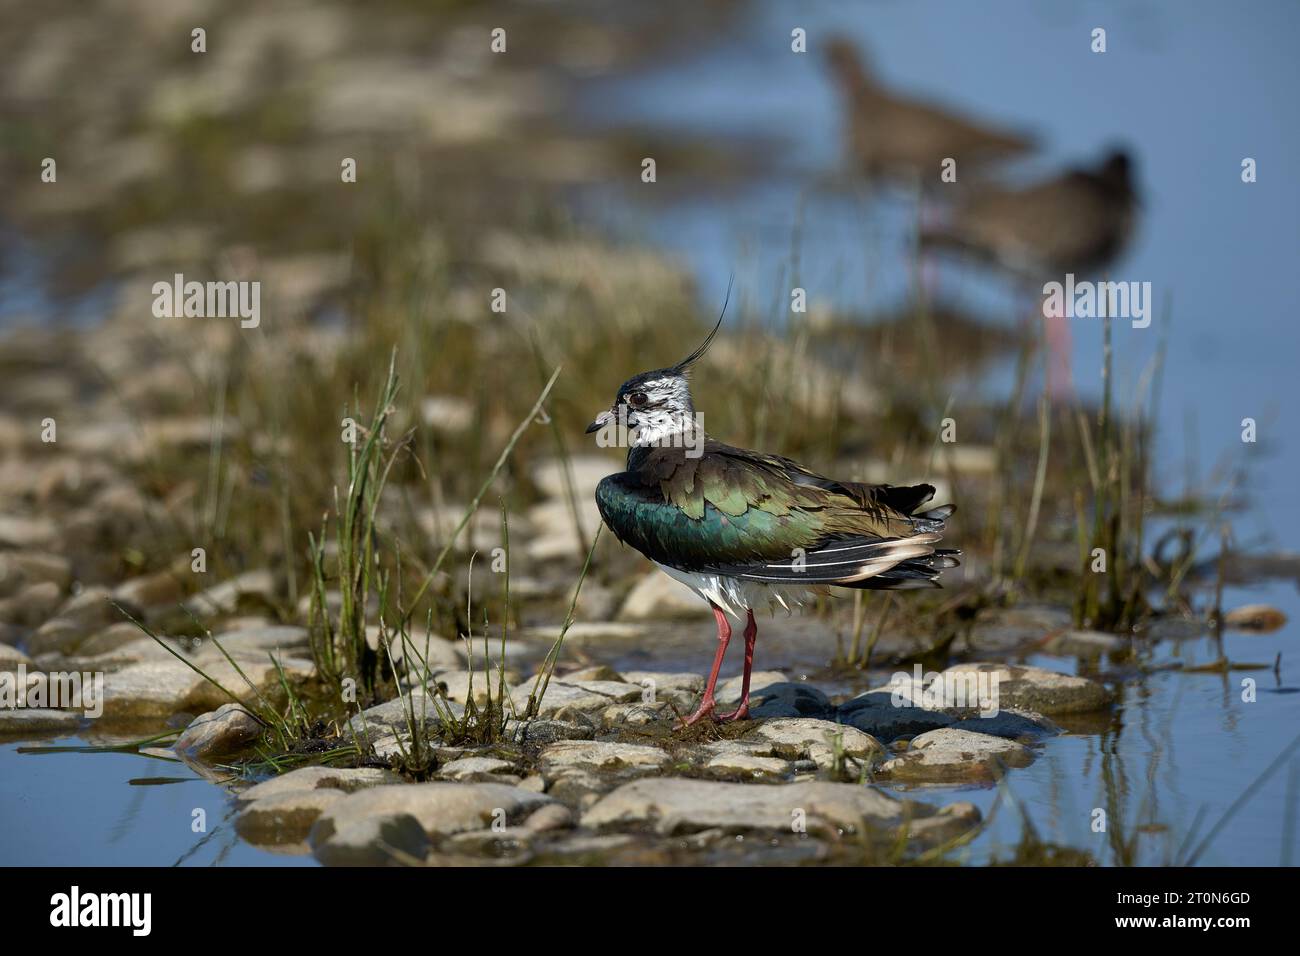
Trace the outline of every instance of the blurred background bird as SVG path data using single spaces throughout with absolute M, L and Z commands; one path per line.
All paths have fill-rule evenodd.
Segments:
M 1105 271 L 1120 257 L 1132 235 L 1139 201 L 1134 180 L 1132 160 L 1126 150 L 1112 150 L 1097 166 L 1070 169 L 1064 173 L 1019 189 L 980 184 L 964 196 L 945 221 L 923 227 L 919 239 L 923 250 L 944 249 L 991 264 L 1017 277 L 1036 292 L 1043 282 L 1062 279 L 1069 272 L 1080 278 Z M 1049 385 L 1056 391 L 1069 388 L 1071 347 L 1067 317 L 1051 316 L 1046 319 L 1049 354 Z
M 847 151 L 856 170 L 871 178 L 891 179 L 911 183 L 938 183 L 941 164 L 945 159 L 954 159 L 961 170 L 1018 156 L 1033 148 L 1032 138 L 1025 134 L 987 126 L 926 102 L 897 94 L 885 88 L 870 72 L 860 51 L 844 38 L 830 40 L 825 48 L 829 66 L 845 102 Z

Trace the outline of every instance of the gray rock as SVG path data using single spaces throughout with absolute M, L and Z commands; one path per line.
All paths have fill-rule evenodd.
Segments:
M 23 625 L 36 625 L 47 619 L 54 611 L 62 600 L 62 591 L 59 585 L 50 581 L 42 581 L 23 586 L 12 596 L 0 601 L 0 621 Z
M 514 771 L 514 765 L 508 761 L 497 758 L 470 756 L 450 761 L 439 768 L 439 775 L 455 780 L 470 779 L 485 775 L 498 774 L 508 774 Z
M 549 745 L 540 753 L 539 761 L 544 772 L 556 774 L 575 769 L 613 771 L 657 769 L 669 760 L 668 754 L 658 747 L 605 741 L 561 741 Z
M 275 578 L 269 570 L 255 570 L 241 574 L 234 578 L 214 585 L 192 596 L 185 603 L 185 607 L 192 613 L 201 618 L 235 613 L 239 609 L 241 602 L 253 602 L 263 606 L 271 604 L 275 601 Z
M 434 782 L 376 787 L 356 792 L 330 806 L 312 828 L 310 839 L 313 847 L 318 848 L 333 839 L 335 833 L 362 819 L 404 814 L 414 817 L 429 836 L 445 836 L 495 826 L 508 826 L 520 823 L 541 807 L 555 802 L 549 796 L 498 783 L 463 783 Z
M 1000 678 L 997 690 L 1000 707 L 1050 714 L 1084 712 L 1097 710 L 1108 706 L 1113 698 L 1111 694 L 1101 683 L 1085 678 L 1063 674 L 1035 667 L 994 663 L 967 663 L 953 666 L 944 671 L 943 675 L 983 674 Z
M 1051 654 L 1072 656 L 1093 657 L 1121 650 L 1127 646 L 1129 642 L 1126 638 L 1113 634 L 1090 630 L 1068 630 L 1056 635 L 1042 645 L 1042 651 Z
M 703 692 L 705 681 L 704 675 L 681 672 L 629 671 L 623 675 L 626 682 L 642 688 L 642 701 L 648 696 L 654 701 L 666 701 L 683 711 L 689 711 L 697 704 Z
M 793 767 L 789 761 L 776 757 L 747 752 L 743 747 L 719 747 L 715 754 L 707 759 L 704 765 L 705 770 L 730 776 L 741 776 L 757 778 L 772 778 L 783 777 L 792 772 Z
M 238 794 L 237 799 L 241 804 L 284 794 L 307 790 L 326 789 L 352 793 L 366 788 L 400 783 L 402 778 L 391 771 L 374 768 L 334 768 L 322 766 L 311 766 L 297 769 L 262 782 Z
M 840 721 L 879 739 L 891 740 L 897 737 L 915 734 L 951 725 L 956 718 L 944 712 L 910 705 L 906 695 L 896 695 L 889 687 L 866 692 L 842 704 L 837 710 Z
M 273 626 L 243 628 L 236 630 L 228 630 L 214 635 L 214 639 L 229 653 L 263 654 L 270 651 L 288 651 L 307 648 L 309 644 L 309 634 L 305 627 L 272 625 Z
M 354 817 L 331 822 L 327 836 L 315 837 L 315 824 L 309 839 L 315 858 L 325 866 L 396 866 L 422 862 L 432 849 L 432 843 L 418 819 L 411 814 L 397 812 Z
M 24 585 L 46 582 L 55 584 L 55 593 L 59 593 L 71 584 L 72 576 L 71 562 L 64 556 L 45 552 L 33 551 L 0 551 L 0 594 L 8 595 L 17 592 Z
M 0 643 L 0 670 L 14 670 L 21 664 L 30 668 L 33 660 L 26 654 L 18 649 L 7 644 Z
M 876 738 L 853 727 L 815 718 L 786 718 L 766 721 L 752 732 L 754 736 L 770 743 L 774 753 L 792 760 L 801 758 L 816 759 L 809 756 L 811 752 L 834 748 L 837 740 L 841 752 L 847 756 L 860 759 L 867 759 L 883 755 L 884 747 Z
M 572 812 L 562 804 L 554 803 L 542 807 L 533 812 L 523 823 L 524 828 L 535 833 L 571 828 L 575 823 Z
M 602 725 L 608 728 L 616 728 L 622 726 L 643 726 L 672 717 L 672 710 L 667 700 L 652 704 L 616 704 L 606 708 L 600 714 Z
M 490 695 L 493 701 L 498 700 L 500 687 L 500 675 L 494 671 L 488 675 L 482 671 L 453 670 L 439 672 L 433 680 L 450 700 L 463 704 L 469 701 L 472 685 L 472 695 L 475 703 L 480 707 L 486 706 Z M 513 674 L 507 672 L 505 693 L 508 697 L 514 692 L 517 679 Z
M 1033 752 L 1017 742 L 999 737 L 948 727 L 921 734 L 912 740 L 907 750 L 882 764 L 879 772 L 895 779 L 919 782 L 947 782 L 961 780 L 986 780 L 999 778 L 1004 768 L 1028 766 L 1034 759 Z
M 443 724 L 443 714 L 449 714 L 454 719 L 460 719 L 465 712 L 462 704 L 442 699 L 416 686 L 402 696 L 370 708 L 351 718 L 345 728 L 345 735 L 367 735 L 373 739 L 377 739 L 392 731 L 409 732 L 412 719 L 416 722 L 423 721 L 425 728 L 434 731 Z
M 649 826 L 662 835 L 686 834 L 716 828 L 732 834 L 753 831 L 799 832 L 800 825 L 809 833 L 834 837 L 849 833 L 888 837 L 906 821 L 920 821 L 938 815 L 928 804 L 897 800 L 870 788 L 844 783 L 811 782 L 774 785 L 702 781 L 677 778 L 635 780 L 606 795 L 582 815 L 583 826 L 598 830 Z M 978 820 L 978 813 L 961 815 L 969 826 Z
M 1268 633 L 1279 629 L 1287 623 L 1287 614 L 1272 606 L 1265 604 L 1250 604 L 1232 609 L 1224 614 L 1223 621 L 1226 626 L 1238 630 Z
M 248 746 L 262 734 L 263 727 L 244 706 L 228 703 L 214 711 L 201 715 L 191 722 L 173 746 L 177 754 L 188 760 L 201 761 L 238 752 Z
M 667 575 L 656 570 L 642 577 L 633 588 L 624 601 L 618 613 L 619 619 L 635 621 L 673 619 L 707 618 L 712 615 L 709 605 L 693 591 Z
M 175 571 L 165 570 L 133 578 L 121 584 L 113 591 L 113 598 L 121 603 L 142 608 L 153 608 L 163 606 L 172 606 L 179 603 L 184 593 L 181 577 Z
M 235 818 L 235 830 L 241 837 L 253 844 L 279 846 L 305 843 L 312 826 L 323 812 L 336 802 L 345 798 L 346 794 L 339 790 L 324 788 L 289 791 L 262 798 L 244 807 Z
M 158 645 L 139 628 L 131 622 L 124 621 L 112 624 L 95 632 L 78 646 L 77 652 L 80 656 L 93 657 L 108 654 L 128 645 L 136 645 L 143 641 L 156 646 Z
M 122 612 L 113 606 L 111 594 L 108 589 L 100 586 L 94 586 L 86 588 L 63 604 L 56 612 L 56 617 L 73 623 L 88 632 L 123 620 Z M 138 608 L 122 601 L 117 601 L 128 611 L 136 615 Z
M 1008 709 L 1001 709 L 996 714 L 986 717 L 974 712 L 964 717 L 952 725 L 953 729 L 958 729 L 1015 740 L 1036 740 L 1062 733 L 1061 728 L 1048 718 L 1033 712 Z
M 206 678 L 211 677 L 247 705 L 256 700 L 257 694 L 245 681 L 237 669 L 224 659 L 200 658 L 195 660 L 207 676 L 202 676 L 180 660 L 160 660 L 131 664 L 105 675 L 104 694 L 104 717 L 112 719 L 134 717 L 167 717 L 179 711 L 202 713 L 230 703 L 230 697 Z M 262 694 L 274 693 L 280 684 L 275 666 L 264 658 L 235 658 L 244 674 Z M 285 659 L 280 662 L 290 679 L 300 679 L 311 672 L 310 662 Z
M 58 538 L 58 527 L 50 519 L 41 517 L 26 517 L 9 514 L 0 514 L 0 547 L 18 550 L 48 546 Z
M 45 733 L 77 730 L 82 715 L 74 711 L 64 711 L 49 709 L 20 707 L 20 708 L 0 708 L 0 736 L 20 736 L 30 733 Z
M 835 709 L 824 693 L 809 684 L 789 681 L 781 672 L 759 672 L 752 675 L 749 709 L 751 719 L 815 717 L 822 718 L 833 716 Z M 738 705 L 743 679 L 738 676 L 719 685 L 716 695 L 720 707 L 725 710 Z
M 506 736 L 517 743 L 541 745 L 567 740 L 592 740 L 595 735 L 595 728 L 588 718 L 576 714 L 575 720 L 536 719 L 529 721 L 511 721 L 507 723 Z
M 564 718 L 569 715 L 604 708 L 611 704 L 639 700 L 641 695 L 640 686 L 620 682 L 588 681 L 570 683 L 553 678 L 546 686 L 544 695 L 540 701 L 537 716 Z M 516 713 L 523 715 L 527 710 L 529 697 L 534 688 L 534 679 L 530 678 L 514 690 L 511 697 Z

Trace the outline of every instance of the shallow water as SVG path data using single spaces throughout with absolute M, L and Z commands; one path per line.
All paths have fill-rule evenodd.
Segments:
M 233 805 L 228 793 L 200 777 L 182 763 L 123 753 L 19 753 L 25 748 L 84 745 L 83 739 L 61 736 L 22 744 L 0 743 L 0 845 L 0 864 L 13 865 L 114 866 L 311 865 L 311 857 L 276 854 L 247 844 L 236 835 L 227 818 Z M 195 809 L 206 813 L 205 831 L 194 832 Z M 166 777 L 175 782 L 154 782 Z

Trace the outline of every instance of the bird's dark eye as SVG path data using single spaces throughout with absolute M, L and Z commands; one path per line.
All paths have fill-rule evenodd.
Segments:
M 631 406 L 638 407 L 645 405 L 648 399 L 646 393 L 638 391 L 628 394 L 627 401 Z

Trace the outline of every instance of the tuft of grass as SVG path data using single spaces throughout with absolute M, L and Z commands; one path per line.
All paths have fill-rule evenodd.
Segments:
M 313 660 L 322 679 L 340 689 L 345 679 L 355 680 L 362 699 L 373 700 L 385 668 L 378 649 L 370 647 L 366 632 L 366 612 L 379 568 L 376 515 L 381 495 L 395 461 L 410 439 L 409 433 L 392 448 L 385 450 L 385 426 L 393 412 L 399 388 L 395 349 L 390 358 L 387 375 L 366 428 L 354 422 L 357 433 L 364 439 L 359 450 L 353 441 L 348 450 L 348 485 L 341 503 L 335 489 L 336 548 L 335 563 L 341 606 L 336 627 L 329 609 L 325 569 L 324 526 L 319 539 L 309 534 L 309 550 L 313 580 L 309 625 Z

